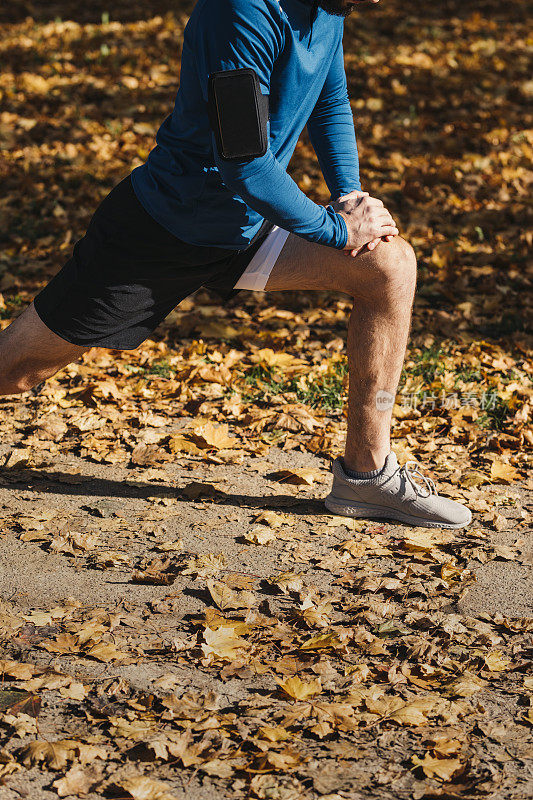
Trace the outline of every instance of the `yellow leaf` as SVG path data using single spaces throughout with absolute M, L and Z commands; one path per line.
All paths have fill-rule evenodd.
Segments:
M 89 687 L 85 686 L 80 682 L 73 681 L 66 687 L 61 687 L 59 690 L 60 695 L 65 698 L 69 699 L 78 700 L 82 700 L 86 697 L 89 692 Z
M 484 657 L 484 661 L 487 668 L 492 672 L 496 672 L 505 671 L 511 668 L 512 662 L 500 651 L 493 651 Z
M 236 591 L 231 589 L 228 585 L 221 581 L 207 580 L 207 587 L 215 603 L 221 610 L 230 609 L 250 608 L 256 601 L 255 595 L 249 591 Z
M 427 715 L 433 705 L 433 701 L 423 698 L 416 700 L 405 704 L 395 711 L 390 714 L 390 719 L 404 725 L 423 725 L 427 723 Z
M 447 735 L 438 735 L 431 743 L 431 749 L 436 753 L 442 756 L 448 756 L 457 754 L 461 749 L 464 743 L 458 739 L 449 738 Z
M 145 776 L 137 776 L 124 779 L 117 784 L 129 793 L 134 800 L 176 800 L 175 795 L 171 794 L 167 791 L 168 785 L 158 780 Z
M 327 721 L 323 721 L 314 725 L 310 729 L 319 739 L 323 739 L 326 736 L 330 735 L 333 731 L 332 727 Z
M 464 764 L 458 758 L 450 759 L 443 759 L 432 757 L 427 752 L 422 760 L 416 755 L 412 756 L 412 763 L 417 767 L 421 767 L 426 776 L 430 778 L 436 778 L 444 782 L 448 782 L 455 776 L 459 774 L 464 768 Z
M 287 370 L 293 370 L 305 364 L 305 362 L 289 354 L 281 352 L 276 352 L 269 348 L 265 348 L 258 351 L 250 359 L 253 363 L 264 364 L 269 367 L 275 368 L 278 367 Z
M 328 649 L 335 649 L 342 646 L 342 642 L 337 635 L 333 633 L 321 634 L 315 636 L 303 643 L 300 647 L 300 649 L 305 650 Z
M 87 794 L 91 787 L 91 781 L 83 770 L 78 766 L 73 766 L 65 775 L 64 777 L 53 782 L 52 784 L 60 797 L 71 796 L 79 797 Z
M 489 477 L 477 470 L 467 470 L 462 474 L 461 481 L 461 486 L 468 488 L 473 487 L 491 482 Z
M 258 525 L 251 529 L 251 530 L 244 534 L 244 539 L 254 544 L 263 545 L 267 544 L 276 538 L 275 534 L 271 532 L 268 528 Z
M 258 733 L 261 739 L 265 739 L 272 742 L 276 742 L 283 741 L 287 739 L 291 738 L 291 734 L 284 728 L 280 726 L 275 727 L 266 725 L 259 729 Z
M 270 750 L 267 754 L 268 762 L 276 769 L 285 772 L 293 769 L 302 763 L 302 758 L 297 752 L 293 752 L 286 750 L 280 753 Z
M 270 583 L 276 586 L 285 594 L 289 594 L 289 592 L 299 592 L 303 587 L 303 581 L 301 576 L 291 572 L 286 572 L 272 577 L 268 579 Z
M 95 645 L 85 652 L 85 655 L 89 656 L 97 660 L 107 663 L 111 661 L 120 661 L 129 659 L 128 654 L 120 651 L 111 643 L 100 643 Z
M 322 480 L 322 474 L 320 470 L 311 468 L 301 468 L 303 469 L 291 470 L 281 470 L 271 473 L 270 477 L 280 483 L 287 483 L 297 485 L 313 485 L 316 480 Z
M 464 674 L 450 684 L 448 686 L 446 691 L 450 696 L 465 697 L 469 697 L 486 686 L 487 682 L 483 680 L 471 673 L 465 672 Z
M 112 716 L 108 718 L 111 725 L 110 730 L 113 736 L 120 737 L 137 741 L 144 741 L 151 733 L 154 729 L 154 725 L 151 721 L 137 720 L 129 720 L 122 717 L 116 717 Z
M 1 779 L 16 772 L 20 771 L 24 768 L 19 764 L 15 760 L 11 754 L 4 750 L 0 750 L 0 779 Z
M 78 653 L 80 648 L 77 637 L 67 633 L 62 633 L 54 640 L 43 640 L 40 645 L 49 652 L 53 652 L 61 654 L 72 653 Z
M 265 510 L 255 517 L 254 523 L 262 523 L 272 528 L 279 528 L 286 524 L 290 524 L 286 517 L 274 511 L 270 510 Z
M 6 675 L 21 680 L 27 680 L 31 679 L 37 670 L 36 666 L 29 664 L 24 664 L 13 661 L 0 660 L 0 677 Z
M 21 750 L 22 763 L 28 767 L 38 764 L 42 761 L 52 769 L 63 769 L 66 765 L 68 760 L 74 760 L 77 756 L 84 764 L 96 758 L 106 758 L 107 754 L 104 748 L 88 745 L 72 740 L 60 740 L 55 742 L 35 741 L 31 742 Z
M 239 442 L 235 437 L 229 436 L 229 427 L 227 424 L 217 425 L 211 422 L 195 428 L 192 436 L 196 444 L 201 448 L 230 449 L 238 446 Z
M 215 630 L 208 628 L 205 629 L 203 635 L 205 643 L 201 646 L 206 657 L 212 660 L 222 659 L 221 660 L 233 661 L 242 653 L 247 644 L 247 641 L 236 635 L 234 627 L 222 627 Z
M 490 474 L 493 481 L 499 483 L 509 483 L 521 479 L 521 475 L 515 467 L 507 463 L 495 460 L 491 465 L 491 470 Z
M 305 700 L 318 694 L 322 691 L 322 687 L 320 679 L 317 679 L 306 682 L 302 681 L 298 676 L 294 676 L 283 681 L 276 679 L 277 683 L 284 692 L 290 697 L 296 700 Z
M 448 531 L 419 528 L 415 528 L 403 534 L 404 546 L 407 550 L 427 552 L 442 545 L 448 544 L 453 541 L 456 537 L 453 533 Z
M 169 442 L 169 447 L 172 453 L 186 453 L 192 455 L 196 455 L 202 452 L 200 448 L 191 440 L 182 435 L 178 435 L 172 436 Z

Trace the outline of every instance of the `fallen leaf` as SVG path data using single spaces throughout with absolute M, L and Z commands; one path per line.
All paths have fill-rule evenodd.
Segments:
M 320 481 L 323 477 L 322 471 L 311 468 L 301 468 L 303 469 L 287 470 L 289 469 L 279 470 L 270 474 L 268 477 L 280 483 L 287 483 L 297 485 L 313 485 L 317 480 Z
M 491 464 L 490 476 L 494 483 L 511 483 L 514 481 L 521 480 L 521 476 L 518 470 L 512 465 L 495 459 Z
M 121 780 L 118 785 L 123 789 L 128 792 L 133 800 L 176 800 L 174 795 L 167 791 L 168 785 L 158 780 L 145 776 L 136 776 Z
M 444 782 L 448 782 L 459 776 L 464 771 L 465 763 L 458 759 L 450 759 L 436 758 L 426 753 L 422 760 L 418 756 L 414 755 L 411 760 L 415 767 L 421 767 L 425 775 L 430 778 L 436 778 Z
M 84 771 L 80 767 L 75 765 L 71 769 L 67 771 L 64 777 L 53 782 L 52 786 L 56 789 L 57 793 L 60 797 L 65 797 L 71 795 L 76 797 L 88 794 L 91 788 L 92 782 Z
M 252 592 L 246 591 L 236 591 L 231 589 L 228 585 L 221 581 L 207 580 L 207 587 L 215 603 L 221 610 L 232 609 L 249 608 L 255 604 L 256 598 Z
M 301 680 L 297 675 L 283 680 L 276 679 L 276 682 L 286 695 L 296 700 L 305 700 L 318 694 L 322 691 L 322 687 L 320 679 L 317 679 L 306 682 Z

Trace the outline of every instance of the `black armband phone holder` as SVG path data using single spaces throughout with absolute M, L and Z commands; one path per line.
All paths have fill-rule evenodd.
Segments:
M 208 111 L 210 124 L 214 134 L 219 155 L 224 160 L 234 160 L 264 156 L 268 148 L 268 135 L 269 97 L 262 94 L 258 76 L 254 69 L 246 68 L 216 72 L 209 75 L 208 84 Z

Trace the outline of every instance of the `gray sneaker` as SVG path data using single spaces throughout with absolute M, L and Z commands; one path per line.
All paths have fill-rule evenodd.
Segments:
M 332 490 L 325 500 L 326 507 L 333 513 L 351 517 L 378 518 L 395 520 L 421 527 L 432 527 L 458 529 L 467 526 L 473 517 L 467 507 L 453 500 L 438 495 L 434 482 L 422 474 L 416 461 L 409 461 L 400 468 L 395 453 L 391 452 L 387 457 L 383 470 L 377 477 L 365 480 L 351 478 L 344 472 L 342 459 L 338 458 L 333 462 L 332 469 L 334 475 Z

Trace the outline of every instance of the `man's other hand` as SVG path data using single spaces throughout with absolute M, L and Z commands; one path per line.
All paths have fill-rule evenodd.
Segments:
M 335 210 L 344 217 L 348 230 L 348 239 L 345 252 L 354 257 L 365 248 L 372 251 L 382 240 L 389 241 L 400 233 L 396 224 L 380 199 L 370 197 L 369 193 L 359 190 L 355 190 L 341 197 L 331 203 Z M 378 236 L 379 231 L 384 231 Z

